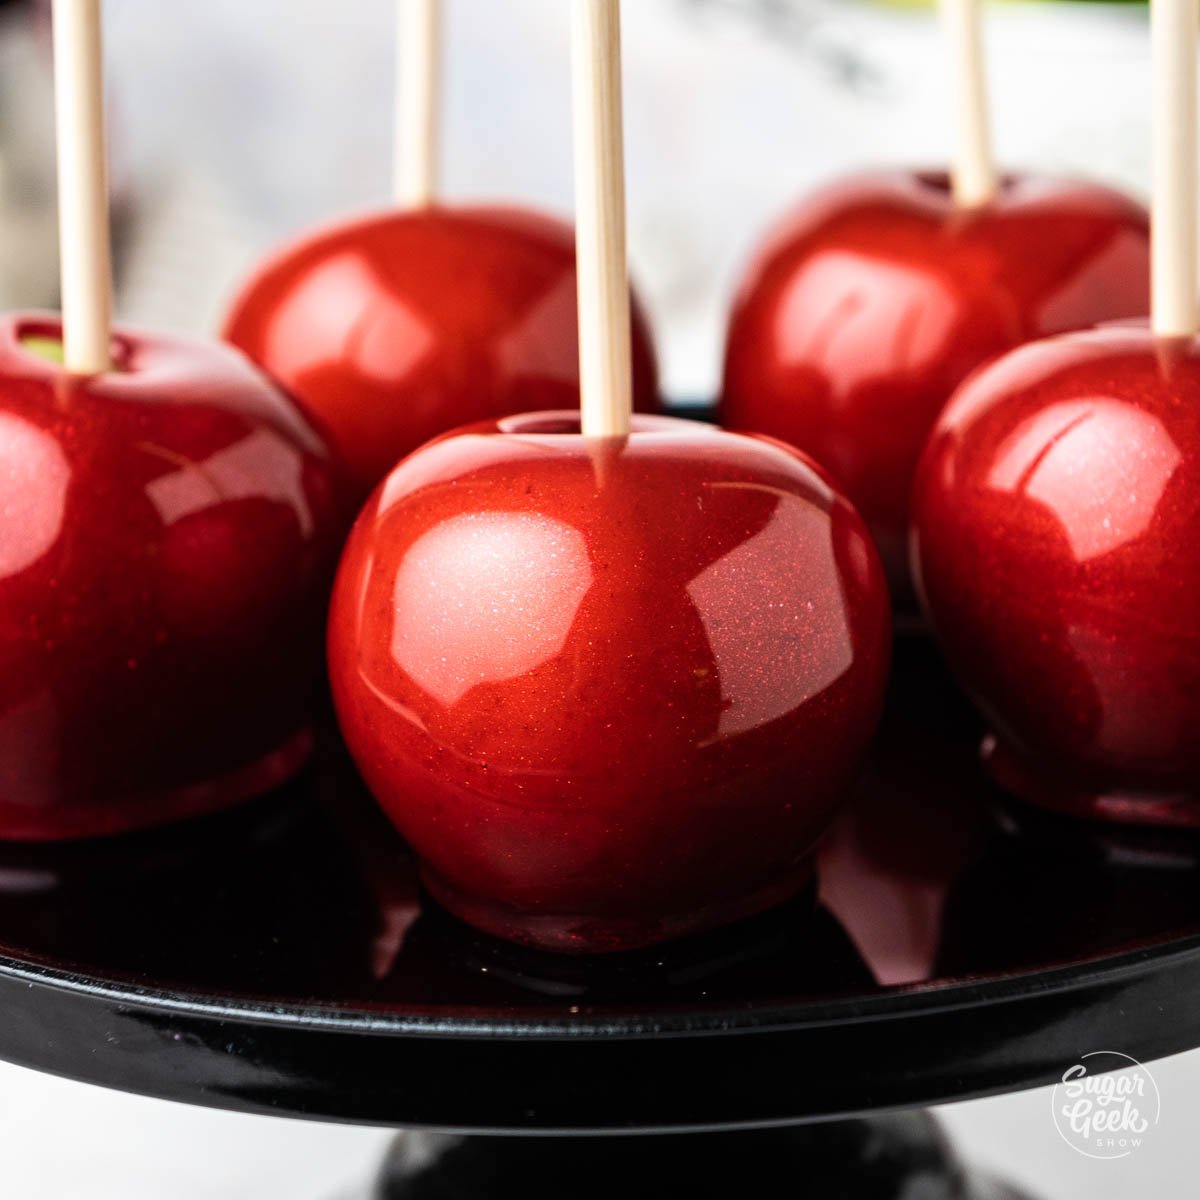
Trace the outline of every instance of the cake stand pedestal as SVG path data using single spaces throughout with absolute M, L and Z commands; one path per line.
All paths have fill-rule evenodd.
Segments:
M 0 848 L 0 1057 L 35 1069 L 156 1097 L 241 1111 L 423 1130 L 401 1139 L 376 1185 L 376 1198 L 753 1196 L 997 1200 L 1015 1193 L 969 1177 L 923 1107 L 1052 1083 L 1086 1051 L 1116 1050 L 1144 1061 L 1200 1045 L 1200 840 L 1185 834 L 1082 826 L 1010 805 L 978 768 L 979 725 L 925 640 L 902 639 L 884 732 L 856 798 L 823 847 L 814 892 L 735 928 L 650 951 L 594 960 L 564 959 L 495 942 L 460 925 L 423 898 L 404 847 L 365 798 L 334 737 L 306 776 L 274 797 L 224 816 L 98 844 Z

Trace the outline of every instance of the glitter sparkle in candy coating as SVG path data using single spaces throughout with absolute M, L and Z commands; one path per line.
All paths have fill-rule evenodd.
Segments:
M 868 521 L 883 556 L 898 604 L 905 605 L 909 587 L 906 549 L 910 493 L 916 464 L 932 425 L 955 387 L 978 365 L 1026 341 L 1115 318 L 1144 316 L 1148 308 L 1149 240 L 1146 212 L 1125 196 L 1095 185 L 1016 176 L 1005 179 L 995 200 L 978 210 L 956 208 L 944 176 L 893 171 L 855 176 L 819 191 L 786 220 L 754 261 L 734 311 L 727 352 L 722 419 L 728 426 L 772 434 L 799 447 L 828 469 Z
M 39 839 L 95 835 L 154 825 L 229 805 L 278 785 L 302 764 L 310 746 L 309 706 L 319 685 L 321 621 L 344 511 L 328 452 L 285 397 L 234 349 L 155 334 L 118 334 L 114 340 L 115 369 L 99 376 L 72 376 L 28 347 L 58 343 L 62 332 L 56 317 L 0 318 L 0 828 L 0 838 Z
M 575 248 L 572 227 L 555 219 L 519 209 L 438 207 L 410 212 L 393 212 L 340 225 L 301 241 L 264 265 L 243 290 L 226 321 L 225 335 L 297 397 L 329 436 L 363 498 L 397 461 L 427 440 L 461 424 L 533 408 L 575 407 L 579 401 Z M 656 365 L 648 327 L 636 310 L 633 325 L 635 404 L 645 412 L 658 408 Z
M 914 496 L 914 561 L 927 614 L 962 682 L 983 707 L 998 735 L 987 745 L 994 772 L 1004 785 L 1037 801 L 1083 815 L 1152 823 L 1200 823 L 1200 341 L 1154 339 L 1144 326 L 1113 327 L 1037 343 L 1007 356 L 966 384 L 942 416 L 923 462 Z
M 330 668 L 342 731 L 372 790 L 421 858 L 426 885 L 454 912 L 491 933 L 559 950 L 584 952 L 627 949 L 729 922 L 793 895 L 811 878 L 810 852 L 857 769 L 880 712 L 889 656 L 888 600 L 878 558 L 856 513 L 802 456 L 778 444 L 667 418 L 638 417 L 629 440 L 582 439 L 575 415 L 558 412 L 485 423 L 425 447 L 392 472 L 361 515 L 341 566 L 330 623 Z

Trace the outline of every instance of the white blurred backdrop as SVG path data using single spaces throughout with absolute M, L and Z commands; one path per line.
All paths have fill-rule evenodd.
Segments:
M 945 159 L 949 130 L 941 43 L 931 9 L 922 5 L 890 8 L 853 0 L 628 0 L 625 6 L 630 228 L 634 271 L 654 317 L 670 393 L 697 396 L 715 387 L 729 292 L 764 226 L 816 182 L 866 163 L 930 164 Z M 202 4 L 166 4 L 159 0 L 107 0 L 113 139 L 121 195 L 130 212 L 120 311 L 130 322 L 211 329 L 235 284 L 265 248 L 300 229 L 388 201 L 392 131 L 393 0 L 207 0 Z M 1139 191 L 1147 177 L 1147 37 L 1144 8 L 1121 3 L 994 4 L 988 30 L 998 152 L 1007 164 L 1092 175 Z M 447 0 L 444 185 L 448 199 L 511 199 L 565 212 L 572 206 L 567 6 L 556 0 Z M 44 228 L 0 243 L 0 307 L 44 302 L 31 280 L 33 256 L 52 287 L 53 215 L 42 188 L 29 192 L 29 173 L 8 183 L 0 166 L 0 204 L 26 192 Z M 29 159 L 31 139 L 48 150 L 49 98 L 0 60 L 0 127 L 14 143 L 13 158 Z

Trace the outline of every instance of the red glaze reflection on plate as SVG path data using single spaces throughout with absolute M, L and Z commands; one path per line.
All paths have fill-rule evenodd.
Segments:
M 822 190 L 790 217 L 756 258 L 734 310 L 727 353 L 722 420 L 727 426 L 769 433 L 804 449 L 833 474 L 868 521 L 885 561 L 898 604 L 910 604 L 906 546 L 911 479 L 931 426 L 953 390 L 977 365 L 1028 340 L 1148 312 L 1148 226 L 1145 211 L 1126 197 L 1099 186 L 1018 176 L 1006 180 L 996 201 L 981 210 L 959 211 L 951 200 L 944 176 L 898 172 L 861 175 Z
M 914 563 L 927 614 L 961 680 L 988 714 L 999 737 L 989 748 L 994 771 L 1003 784 L 1037 801 L 1077 813 L 1125 820 L 1200 823 L 1200 341 L 1158 341 L 1135 325 L 1066 336 L 1017 350 L 971 380 L 947 407 L 924 458 L 914 495 Z
M 860 518 L 801 454 L 772 442 L 662 417 L 639 417 L 628 441 L 585 441 L 573 413 L 544 413 L 481 424 L 422 448 L 393 471 L 361 514 L 340 568 L 328 636 L 331 673 L 342 730 L 371 788 L 419 855 L 426 884 L 455 914 L 500 936 L 574 953 L 627 949 L 729 922 L 793 895 L 811 878 L 810 852 L 854 773 L 879 716 L 889 654 L 889 608 L 881 566 Z
M 227 805 L 279 784 L 304 760 L 310 738 L 307 706 L 319 676 L 320 627 L 341 519 L 326 451 L 286 398 L 234 349 L 156 334 L 120 334 L 113 343 L 118 369 L 97 377 L 74 377 L 24 347 L 23 338 L 61 339 L 58 319 L 8 316 L 0 319 L 0 793 L 0 838 L 42 839 L 110 833 L 164 822 Z
M 499 208 L 437 208 L 418 212 L 394 212 L 335 227 L 300 242 L 266 264 L 243 290 L 227 321 L 225 335 L 283 384 L 324 426 L 363 496 L 405 455 L 429 439 L 464 423 L 532 409 L 578 406 L 578 350 L 574 232 L 568 224 L 533 212 Z M 657 373 L 649 330 L 634 306 L 635 405 L 644 412 L 658 408 Z

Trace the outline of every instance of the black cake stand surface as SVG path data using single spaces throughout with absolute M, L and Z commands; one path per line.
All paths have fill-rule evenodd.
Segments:
M 334 743 L 304 778 L 277 795 L 227 815 L 100 844 L 0 848 L 0 1057 L 48 1072 L 162 1098 L 256 1113 L 480 1133 L 567 1134 L 734 1130 L 851 1118 L 1051 1083 L 1083 1052 L 1115 1049 L 1144 1061 L 1200 1045 L 1200 837 L 1066 822 L 1013 804 L 989 785 L 978 763 L 980 724 L 923 638 L 899 644 L 893 690 L 877 750 L 855 798 L 822 849 L 816 889 L 787 907 L 719 933 L 636 954 L 590 960 L 554 957 L 495 942 L 464 927 L 425 901 L 402 843 L 372 806 Z

